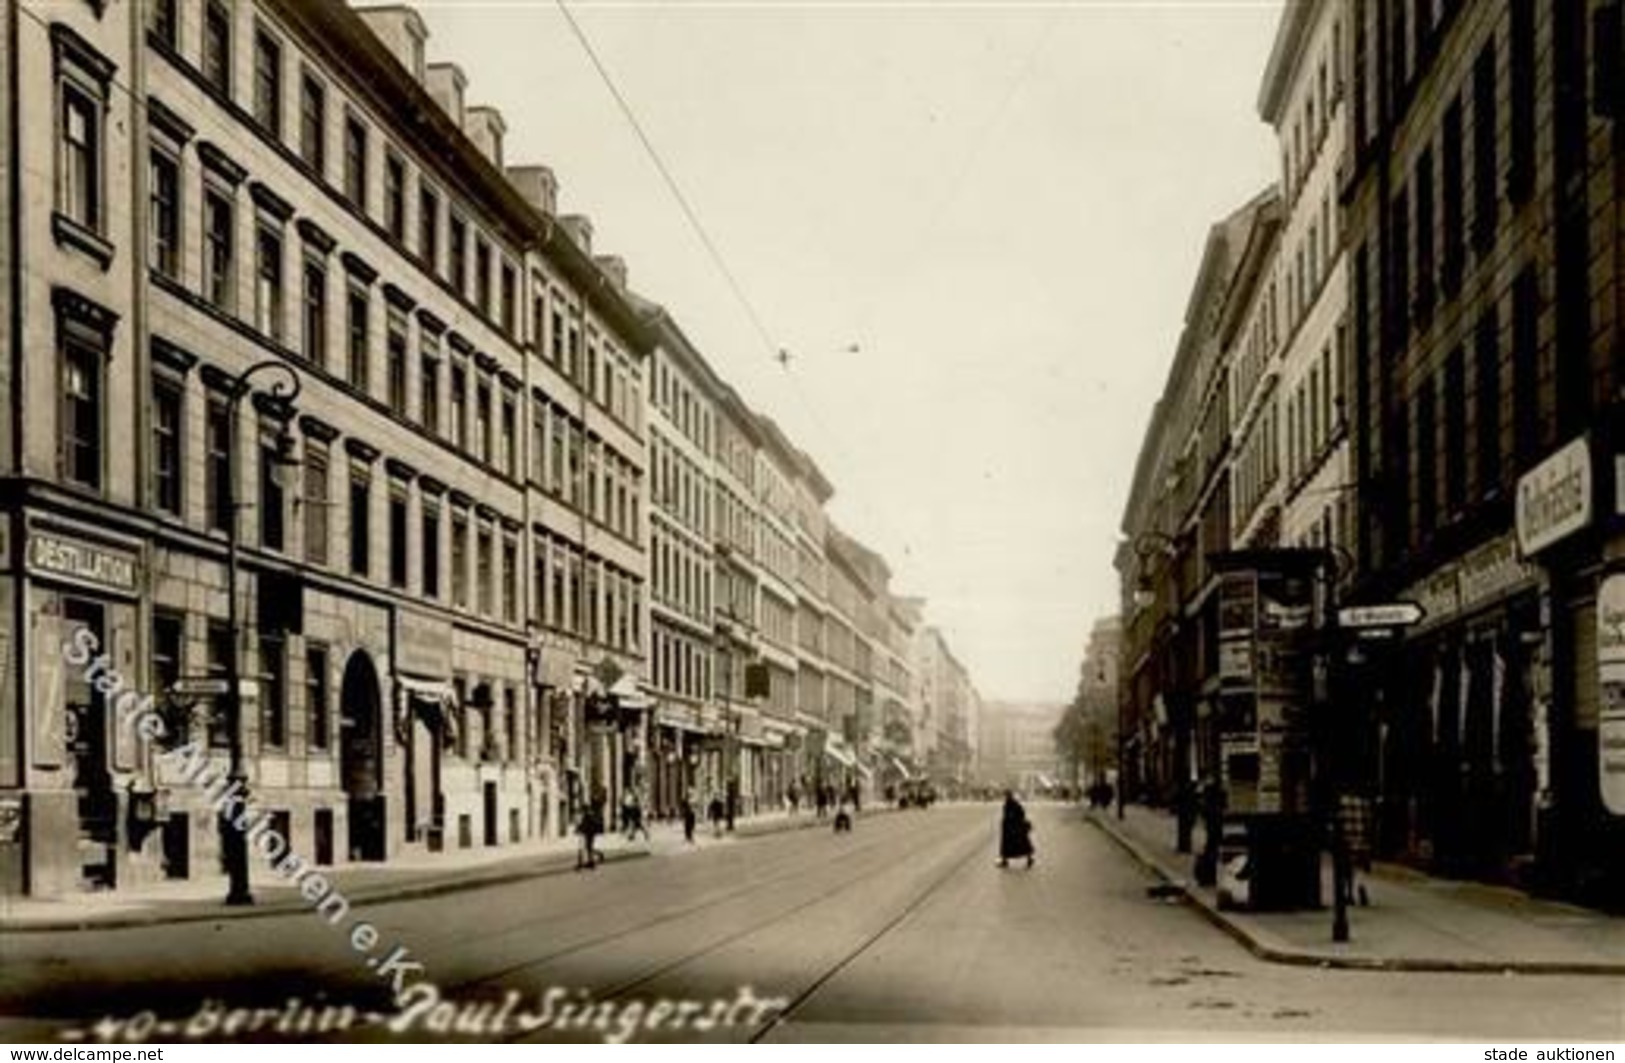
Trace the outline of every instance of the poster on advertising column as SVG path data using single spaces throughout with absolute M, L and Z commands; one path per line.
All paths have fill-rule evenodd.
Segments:
M 1597 655 L 1599 674 L 1599 789 L 1605 806 L 1612 815 L 1625 815 L 1625 574 L 1614 574 L 1605 579 L 1599 591 L 1597 606 Z

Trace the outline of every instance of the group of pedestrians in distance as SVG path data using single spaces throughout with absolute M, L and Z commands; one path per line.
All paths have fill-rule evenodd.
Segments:
M 1032 826 L 1024 807 L 1011 791 L 1005 791 L 1001 817 L 998 867 L 1006 868 L 1011 860 L 1025 859 L 1028 869 L 1034 866 L 1036 850 L 1032 840 Z M 597 849 L 597 839 L 606 831 L 602 812 L 607 798 L 600 788 L 595 788 L 592 797 L 584 806 L 577 823 L 577 832 L 582 840 L 575 869 L 588 871 L 604 861 L 604 854 Z M 860 795 L 855 785 L 838 794 L 833 786 L 816 787 L 817 816 L 823 820 L 834 807 L 834 829 L 836 833 L 851 832 L 854 815 L 860 808 Z M 634 787 L 628 787 L 622 794 L 620 827 L 630 843 L 641 833 L 645 840 L 651 840 L 640 792 Z M 692 790 L 681 800 L 680 813 L 686 843 L 694 844 L 697 816 L 698 793 Z M 727 807 L 721 794 L 713 794 L 706 806 L 714 837 L 722 837 Z M 792 809 L 799 802 L 792 799 Z

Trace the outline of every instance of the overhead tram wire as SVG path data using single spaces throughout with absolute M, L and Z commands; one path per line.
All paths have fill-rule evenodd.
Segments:
M 805 411 L 818 430 L 854 469 L 863 467 L 849 460 L 849 454 L 820 415 L 790 364 L 794 353 L 774 340 L 762 317 L 663 158 L 584 30 L 576 19 L 566 0 L 555 0 L 555 4 L 624 118 L 700 241 L 709 258 L 721 274 L 763 344 L 764 353 L 781 368 Z M 861 508 L 910 555 L 906 537 L 899 535 L 881 510 L 869 505 L 866 497 L 859 493 L 852 496 Z

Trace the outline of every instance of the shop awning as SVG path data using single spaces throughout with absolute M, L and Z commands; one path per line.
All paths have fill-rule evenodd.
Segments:
M 397 674 L 396 681 L 409 698 L 442 705 L 455 703 L 455 691 L 451 683 L 443 680 L 425 680 Z
M 825 747 L 824 751 L 827 756 L 849 769 L 857 766 L 856 758 L 852 752 L 831 740 Z
M 639 689 L 637 681 L 632 675 L 624 675 L 607 692 L 616 698 L 621 707 L 641 711 L 645 711 L 655 708 L 655 703 L 646 693 Z
M 890 754 L 886 754 L 886 759 L 895 770 L 904 782 L 909 781 L 914 777 L 911 772 L 901 759 L 894 755 Z

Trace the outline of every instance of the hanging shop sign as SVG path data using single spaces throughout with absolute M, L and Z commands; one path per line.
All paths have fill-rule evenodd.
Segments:
M 1625 573 L 1610 575 L 1600 586 L 1597 603 L 1597 655 L 1600 683 L 1598 749 L 1599 790 L 1605 806 L 1612 815 L 1625 815 Z
M 1532 556 L 1588 526 L 1592 521 L 1593 499 L 1591 458 L 1588 437 L 1581 436 L 1558 450 L 1518 480 L 1516 504 L 1516 526 L 1520 551 L 1526 557 Z

